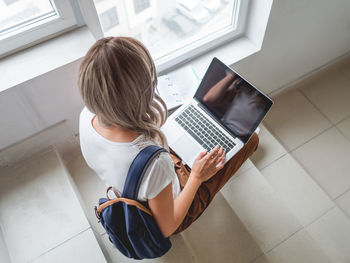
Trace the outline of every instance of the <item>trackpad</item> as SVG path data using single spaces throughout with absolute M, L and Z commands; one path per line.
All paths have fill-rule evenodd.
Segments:
M 186 135 L 182 135 L 172 146 L 173 150 L 188 164 L 190 164 L 193 159 L 195 159 L 202 149 L 200 145 L 193 141 L 193 139 Z

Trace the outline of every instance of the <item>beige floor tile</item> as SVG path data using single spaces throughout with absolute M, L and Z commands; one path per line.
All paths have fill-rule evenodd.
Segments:
M 307 227 L 307 231 L 332 262 L 350 262 L 350 221 L 348 217 L 338 208 L 334 208 L 309 226 Z
M 344 74 L 350 79 L 350 55 L 348 55 L 347 58 L 343 59 L 340 63 L 337 64 L 339 64 L 338 67 L 339 71 Z
M 172 243 L 172 247 L 166 254 L 159 258 L 153 259 L 145 259 L 141 262 L 170 263 L 186 262 L 193 263 L 199 263 L 194 254 L 190 250 L 181 234 L 177 234 L 179 235 L 172 236 L 170 239 Z M 109 240 L 107 234 L 103 234 L 102 237 L 103 244 L 104 244 L 110 259 L 108 262 L 115 263 L 131 263 L 136 261 L 132 259 L 126 257 L 115 248 L 113 244 Z
M 272 187 L 276 190 L 277 194 L 299 221 L 305 226 L 313 221 L 335 205 L 324 192 L 316 183 L 295 160 L 292 156 L 288 154 L 271 164 L 261 171 Z
M 331 128 L 299 148 L 292 153 L 295 158 L 299 161 L 306 170 L 321 186 L 333 199 L 336 198 L 350 188 L 350 175 L 349 177 L 350 165 L 349 159 L 350 153 L 350 142 L 345 139 L 343 135 L 338 132 L 336 128 Z
M 260 257 L 251 263 L 271 263 L 267 257 L 268 256 L 264 255 Z
M 237 177 L 245 172 L 250 169 L 254 167 L 254 165 L 250 159 L 252 159 L 250 158 L 248 159 L 247 159 L 237 171 L 235 174 L 231 179 L 235 179 L 233 178 Z
M 350 118 L 348 118 L 344 120 L 337 125 L 338 128 L 345 137 L 350 141 Z M 350 106 L 350 101 L 349 103 L 349 108 Z
M 340 197 L 336 199 L 336 202 L 343 211 L 350 217 L 350 190 L 344 194 L 340 196 Z
M 107 188 L 105 184 L 101 181 L 94 171 L 89 168 L 86 163 L 82 155 L 77 155 L 72 161 L 67 164 L 67 168 L 73 179 L 80 193 L 84 203 L 85 207 L 85 212 L 88 218 L 90 223 L 95 231 L 101 234 L 106 232 L 96 218 L 94 210 L 94 206 L 98 206 L 98 202 L 99 198 L 105 197 L 105 193 Z
M 262 254 L 256 242 L 248 232 L 242 223 L 229 205 L 220 193 L 217 194 L 212 202 L 205 212 L 201 215 L 199 219 L 195 222 L 187 229 L 183 233 L 184 238 L 194 252 L 200 263 L 211 262 L 225 262 L 246 263 L 250 262 Z
M 284 148 L 275 138 L 268 130 L 268 129 L 261 125 L 261 130 L 259 134 L 259 146 L 257 150 L 250 158 L 251 160 L 258 169 L 263 169 L 261 168 L 265 167 L 274 161 L 282 156 L 288 152 L 284 149 Z
M 32 263 L 53 263 L 72 262 L 81 263 L 79 262 L 90 263 L 102 263 L 107 262 L 91 229 L 89 229 L 68 241 L 55 248 L 47 253 L 32 261 Z
M 232 208 L 234 212 L 240 219 L 246 228 L 259 245 L 260 249 L 264 252 L 268 251 L 290 236 L 302 227 L 296 218 L 278 198 L 269 184 L 256 168 L 252 168 L 235 179 L 228 182 L 224 187 L 221 192 Z
M 294 149 L 331 126 L 331 123 L 323 117 L 313 105 L 297 90 L 292 90 L 279 96 L 275 99 L 275 103 L 265 119 L 265 123 L 267 127 L 288 150 Z
M 307 85 L 301 89 L 301 90 L 320 111 L 327 116 L 330 121 L 335 124 L 345 118 L 350 116 L 350 108 L 349 104 L 350 98 L 350 79 L 340 72 L 335 70 L 331 70 L 327 72 L 317 76 Z
M 11 262 L 27 262 L 33 259 L 90 227 L 76 197 L 63 166 L 60 163 L 55 152 L 51 151 L 40 155 L 36 156 L 13 167 L 1 170 L 0 183 L 0 223 L 2 227 L 3 235 L 11 258 Z
M 270 263 L 329 263 L 331 262 L 321 249 L 309 234 L 303 229 L 294 235 L 267 254 L 268 259 Z

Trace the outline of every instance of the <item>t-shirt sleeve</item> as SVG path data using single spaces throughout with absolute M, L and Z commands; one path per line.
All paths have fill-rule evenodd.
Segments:
M 148 168 L 142 180 L 138 195 L 138 200 L 144 201 L 148 199 L 151 199 L 157 196 L 165 187 L 169 185 L 172 181 L 178 179 L 174 169 L 174 165 L 169 154 L 170 153 L 162 152 L 159 156 L 154 159 L 151 164 Z

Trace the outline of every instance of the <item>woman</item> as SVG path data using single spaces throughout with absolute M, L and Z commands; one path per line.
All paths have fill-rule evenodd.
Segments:
M 129 166 L 141 149 L 152 144 L 158 144 L 168 149 L 166 139 L 160 130 L 167 117 L 166 105 L 155 92 L 157 81 L 155 65 L 147 49 L 137 40 L 125 37 L 108 37 L 97 41 L 90 49 L 81 64 L 79 74 L 79 89 L 86 106 L 80 114 L 80 138 L 82 153 L 87 163 L 108 186 L 114 186 L 121 195 Z M 154 217 L 160 229 L 165 237 L 183 231 L 200 216 L 216 194 L 240 166 L 256 150 L 258 143 L 258 138 L 255 133 L 253 137 L 238 154 L 224 166 L 225 152 L 219 145 L 209 153 L 205 151 L 198 155 L 193 165 L 192 170 L 182 164 L 181 160 L 174 152 L 162 153 L 155 159 L 147 170 L 141 184 L 137 199 L 141 201 L 147 201 Z

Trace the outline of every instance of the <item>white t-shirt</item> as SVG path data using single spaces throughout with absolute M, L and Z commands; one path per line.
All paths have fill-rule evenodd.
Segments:
M 107 186 L 114 186 L 121 196 L 130 165 L 138 153 L 144 148 L 155 143 L 141 135 L 132 142 L 113 142 L 100 135 L 92 126 L 92 121 L 95 115 L 86 108 L 84 108 L 80 115 L 79 131 L 80 135 L 80 144 L 83 155 L 89 167 L 95 171 L 100 178 L 104 181 Z M 181 191 L 179 181 L 174 169 L 174 164 L 168 152 L 162 152 L 152 162 L 146 171 L 140 186 L 137 200 L 142 201 L 154 198 L 172 181 L 173 198 L 175 199 Z

